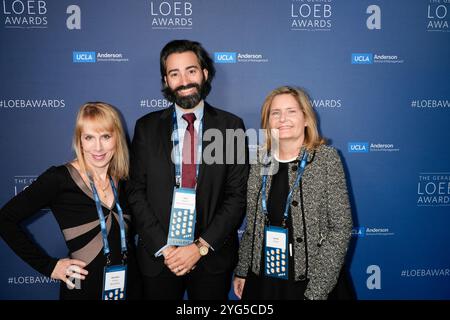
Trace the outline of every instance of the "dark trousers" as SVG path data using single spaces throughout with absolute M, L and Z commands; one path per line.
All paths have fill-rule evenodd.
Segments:
M 231 272 L 216 274 L 209 274 L 200 264 L 193 270 L 188 274 L 179 277 L 174 274 L 165 266 L 162 272 L 157 276 L 153 277 L 143 276 L 144 292 L 144 298 L 151 300 L 182 300 L 186 291 L 188 300 L 228 300 L 228 294 L 231 288 Z

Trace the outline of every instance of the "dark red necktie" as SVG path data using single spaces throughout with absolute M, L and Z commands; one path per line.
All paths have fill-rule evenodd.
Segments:
M 196 118 L 195 113 L 187 113 L 182 116 L 183 119 L 187 121 L 188 125 L 185 133 L 183 142 L 182 159 L 182 187 L 190 188 L 194 188 L 196 183 L 196 166 L 195 162 L 196 154 L 196 133 L 194 127 L 194 122 Z

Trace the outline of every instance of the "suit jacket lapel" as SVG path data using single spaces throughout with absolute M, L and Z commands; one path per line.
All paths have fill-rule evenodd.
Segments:
M 167 160 L 170 165 L 171 170 L 170 171 L 171 178 L 175 185 L 175 167 L 173 162 L 171 156 L 173 145 L 172 139 L 173 123 L 173 119 L 174 105 L 166 109 L 161 115 L 159 126 L 159 131 L 161 138 L 162 150 Z
M 203 137 L 207 129 L 215 128 L 219 129 L 219 122 L 218 124 L 217 114 L 212 106 L 205 101 L 204 105 L 203 122 L 203 133 L 202 131 Z M 213 141 L 202 141 L 202 162 L 199 169 L 199 175 L 197 183 L 197 188 L 199 187 L 202 181 L 205 174 L 205 171 L 208 166 L 204 162 L 204 149 Z

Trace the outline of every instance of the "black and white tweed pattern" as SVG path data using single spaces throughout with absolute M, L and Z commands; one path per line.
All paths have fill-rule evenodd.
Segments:
M 347 251 L 352 229 L 352 218 L 344 171 L 339 155 L 333 147 L 322 145 L 313 152 L 309 152 L 308 161 L 301 183 L 301 187 L 295 190 L 291 204 L 291 212 L 293 224 L 293 251 L 295 271 L 295 280 L 302 280 L 306 275 L 309 280 L 305 294 L 308 299 L 326 299 L 328 294 L 335 285 Z M 248 180 L 247 207 L 247 225 L 240 244 L 239 253 L 239 261 L 235 271 L 236 275 L 245 278 L 250 267 L 255 274 L 261 274 L 260 265 L 264 234 L 264 216 L 261 209 L 261 200 L 260 191 L 262 178 L 261 173 L 264 167 L 259 163 L 251 166 L 250 176 Z M 296 177 L 296 171 L 297 163 L 289 163 L 289 180 L 291 187 Z M 306 231 L 308 257 L 308 269 L 306 264 L 304 227 Z M 271 173 L 278 164 L 273 160 L 269 169 Z M 302 204 L 304 209 L 305 221 L 305 227 L 302 217 Z M 270 190 L 271 179 L 269 174 L 267 190 Z M 305 150 L 303 147 L 298 158 L 303 156 Z M 304 195 L 301 200 L 300 189 Z

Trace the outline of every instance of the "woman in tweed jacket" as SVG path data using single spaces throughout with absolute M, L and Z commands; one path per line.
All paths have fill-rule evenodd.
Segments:
M 237 296 L 244 299 L 326 299 L 336 284 L 348 247 L 352 226 L 351 212 L 343 167 L 336 149 L 325 145 L 325 140 L 319 136 L 316 117 L 308 96 L 300 89 L 289 87 L 281 87 L 272 91 L 266 98 L 262 108 L 261 125 L 266 134 L 266 144 L 263 149 L 266 156 L 260 156 L 258 163 L 252 165 L 248 182 L 247 226 L 240 243 L 238 264 L 235 270 L 234 289 Z M 294 184 L 301 159 L 307 150 L 307 162 L 298 187 L 294 189 L 289 206 L 289 218 L 285 221 L 289 236 L 289 255 L 288 259 L 289 275 L 287 280 L 268 277 L 264 271 L 265 224 L 279 225 L 282 219 L 288 193 Z M 262 175 L 267 175 L 266 194 L 268 201 L 268 213 L 267 218 L 262 209 Z

